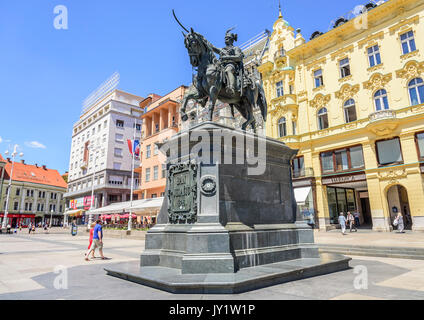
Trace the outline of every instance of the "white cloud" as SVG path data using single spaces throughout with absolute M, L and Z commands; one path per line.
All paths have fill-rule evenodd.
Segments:
M 0 143 L 4 142 L 3 141 L 2 137 L 0 135 Z
M 30 142 L 25 142 L 25 145 L 28 147 L 38 149 L 46 149 L 46 146 L 41 143 L 37 141 L 32 141 Z

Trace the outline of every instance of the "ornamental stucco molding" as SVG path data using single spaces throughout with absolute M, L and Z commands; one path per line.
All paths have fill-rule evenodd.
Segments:
M 320 109 L 328 104 L 331 99 L 331 95 L 330 94 L 326 95 L 320 93 L 316 95 L 313 100 L 309 101 L 310 106 L 316 108 L 316 109 Z
M 396 72 L 396 76 L 399 78 L 408 79 L 415 77 L 417 77 L 424 73 L 424 62 L 418 62 L 414 60 L 415 61 L 410 61 L 406 63 L 404 67 Z
M 337 51 L 331 55 L 331 59 L 334 60 L 337 58 L 340 58 L 346 55 L 354 50 L 354 46 L 353 44 L 349 46 L 341 49 Z
M 389 73 L 385 75 L 383 75 L 380 73 L 376 73 L 371 76 L 370 80 L 364 82 L 363 85 L 364 89 L 367 89 L 373 91 L 377 89 L 385 87 L 387 83 L 389 83 L 392 79 L 392 73 Z
M 377 40 L 385 38 L 384 37 L 384 31 L 380 31 L 380 32 L 370 35 L 366 38 L 358 42 L 359 49 L 360 48 L 364 47 L 369 47 L 376 44 L 377 42 Z
M 339 91 L 335 92 L 335 96 L 336 98 L 344 101 L 347 100 L 351 98 L 358 93 L 360 89 L 360 85 L 358 84 L 356 85 L 344 84 Z
M 406 169 L 403 168 L 403 169 L 392 170 L 388 171 L 382 171 L 378 172 L 378 178 L 381 180 L 389 180 L 394 181 L 403 178 L 407 177 L 407 173 Z
M 398 23 L 389 29 L 390 34 L 392 34 L 399 30 L 403 31 L 411 27 L 415 24 L 418 24 L 419 20 L 419 15 L 417 15 L 415 16 L 405 20 L 403 20 Z

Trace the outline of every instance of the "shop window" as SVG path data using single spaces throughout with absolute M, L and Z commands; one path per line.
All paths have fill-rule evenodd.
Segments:
M 276 93 L 277 97 L 280 97 L 284 95 L 283 85 L 283 81 L 280 81 L 276 83 Z
M 387 93 L 385 89 L 381 89 L 376 92 L 374 96 L 374 99 L 376 111 L 387 110 L 389 109 L 388 99 L 387 97 Z
M 387 165 L 403 163 L 403 160 L 399 138 L 394 138 L 394 139 L 379 141 L 376 142 L 377 155 L 378 159 L 378 163 L 381 165 Z
M 368 53 L 369 63 L 370 67 L 373 67 L 377 65 L 381 64 L 381 58 L 380 54 L 379 47 L 380 46 L 376 45 L 375 46 L 368 48 Z
M 318 111 L 318 126 L 319 130 L 327 129 L 329 126 L 327 109 L 325 108 L 323 108 Z
M 287 136 L 287 127 L 286 118 L 284 117 L 278 121 L 278 131 L 279 137 L 283 137 Z
M 349 60 L 349 58 L 345 58 L 340 61 L 340 70 L 341 78 L 343 78 L 351 75 L 350 65 Z
M 294 159 L 293 159 L 292 163 L 293 177 L 296 178 L 303 177 L 305 176 L 304 157 L 298 157 Z
M 321 160 L 322 170 L 324 174 L 335 172 L 340 172 L 352 170 L 363 169 L 365 165 L 364 164 L 363 153 L 362 146 L 356 146 L 354 147 L 346 148 L 327 152 L 321 153 Z
M 338 224 L 338 218 L 341 213 L 346 214 L 348 212 L 354 213 L 357 209 L 356 204 L 355 191 L 352 189 L 337 188 L 331 187 L 327 187 L 327 199 L 329 208 L 330 218 L 330 224 Z
M 409 93 L 410 97 L 411 105 L 416 105 L 424 103 L 424 81 L 420 78 L 416 78 L 412 80 L 411 80 L 408 85 Z
M 413 31 L 408 31 L 410 32 L 405 33 L 400 36 L 403 54 L 406 54 L 412 52 L 416 50 L 416 46 L 415 42 L 414 35 Z
M 416 139 L 418 151 L 419 156 L 420 160 L 424 160 L 424 132 L 416 134 Z
M 320 87 L 324 85 L 323 78 L 322 68 L 318 70 L 317 69 L 314 73 L 315 88 L 316 88 Z
M 346 101 L 344 105 L 344 110 L 346 124 L 357 120 L 356 108 L 355 101 L 352 99 L 350 99 Z

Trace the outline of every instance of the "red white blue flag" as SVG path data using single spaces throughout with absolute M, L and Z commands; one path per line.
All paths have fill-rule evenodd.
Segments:
M 140 141 L 138 140 L 127 140 L 128 145 L 130 154 L 132 155 L 134 151 L 135 158 L 136 157 L 138 158 L 140 155 Z

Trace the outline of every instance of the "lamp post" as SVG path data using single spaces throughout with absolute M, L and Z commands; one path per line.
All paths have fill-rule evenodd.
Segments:
M 7 191 L 6 206 L 3 221 L 2 225 L 2 229 L 6 228 L 7 224 L 7 219 L 9 203 L 11 187 L 12 185 L 13 174 L 14 166 L 14 162 L 15 158 L 18 154 L 17 151 L 18 145 L 16 145 L 15 144 L 13 153 L 11 154 L 12 158 L 12 164 L 11 173 L 9 179 L 8 189 Z M 23 158 L 24 154 L 20 152 L 19 156 Z M 9 155 L 9 151 L 5 151 L 5 155 Z
M 54 211 L 52 207 L 50 220 L 49 227 L 50 230 L 52 226 L 52 216 Z
M 90 146 L 90 151 L 92 151 L 93 152 L 94 162 L 93 172 L 92 183 L 91 202 L 90 207 L 90 211 L 89 218 L 87 226 L 87 229 L 89 229 L 92 223 L 92 219 L 93 217 L 92 213 L 94 201 L 94 183 L 96 172 L 97 157 L 96 157 L 95 153 L 99 148 L 94 147 L 94 144 Z
M 134 183 L 134 171 L 135 163 L 134 165 L 135 159 L 135 148 L 136 134 L 137 120 L 135 120 L 134 125 L 133 137 L 132 150 L 132 156 L 131 175 L 131 185 L 130 204 L 129 216 L 128 225 L 128 231 L 131 231 L 132 227 L 132 218 L 133 208 L 132 210 L 133 203 Z

